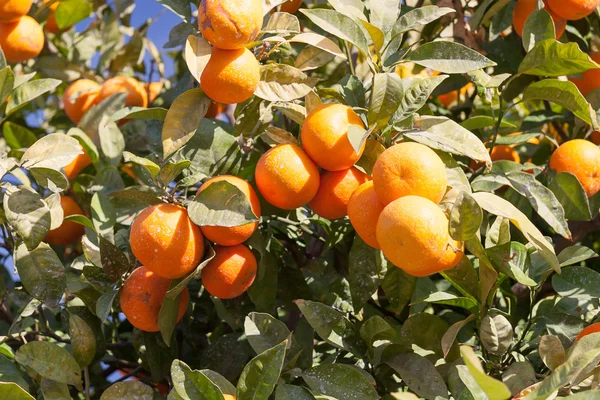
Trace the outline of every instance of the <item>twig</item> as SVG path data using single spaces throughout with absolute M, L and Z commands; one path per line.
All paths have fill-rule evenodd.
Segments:
M 90 383 L 89 370 L 87 366 L 84 370 L 85 390 L 85 396 L 86 400 L 90 400 Z

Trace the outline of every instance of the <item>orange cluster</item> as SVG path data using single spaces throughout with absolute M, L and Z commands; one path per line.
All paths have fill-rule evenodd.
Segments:
M 45 40 L 43 31 L 39 23 L 33 18 L 27 15 L 32 5 L 32 0 L 2 0 L 0 3 L 0 45 L 7 61 L 13 63 L 17 63 L 24 62 L 38 56 L 41 52 L 44 46 Z
M 263 8 L 260 0 L 202 0 L 198 8 L 198 22 L 199 28 L 204 38 L 213 45 L 211 56 L 201 75 L 200 84 L 206 95 L 216 102 L 226 104 L 241 103 L 252 96 L 260 81 L 260 65 L 253 54 L 245 46 L 255 38 L 261 29 L 263 20 Z

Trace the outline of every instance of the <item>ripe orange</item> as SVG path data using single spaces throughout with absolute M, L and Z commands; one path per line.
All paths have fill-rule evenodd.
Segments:
M 45 27 L 45 31 L 49 33 L 55 34 L 60 31 L 60 27 L 59 29 L 56 19 L 55 14 L 52 10 L 46 21 Z
M 133 271 L 130 276 L 126 279 L 120 294 L 120 303 L 121 309 L 130 323 L 138 329 L 148 332 L 155 332 L 159 331 L 158 316 L 170 284 L 170 280 L 159 276 L 144 266 L 141 266 Z M 178 313 L 177 322 L 181 320 L 185 313 L 188 305 L 189 297 L 187 286 L 181 293 Z
M 592 92 L 600 87 L 600 69 L 596 68 L 597 69 L 591 69 L 581 73 L 581 78 L 575 77 L 569 77 L 568 79 L 577 86 L 580 92 L 585 96 Z M 600 52 L 593 52 L 588 55 L 592 60 L 598 63 L 600 62 Z
M 230 50 L 243 48 L 247 43 L 254 39 L 262 27 L 263 19 L 263 9 L 261 0 L 202 0 L 198 8 L 198 22 L 199 28 L 204 38 L 216 47 L 222 49 Z
M 553 153 L 550 159 L 549 167 L 557 172 L 569 172 L 576 176 L 582 185 L 587 195 L 590 197 L 600 191 L 600 148 L 589 141 L 581 139 L 576 139 L 564 143 Z
M 376 238 L 385 256 L 395 265 L 411 275 L 420 277 L 430 275 L 453 267 L 459 262 L 463 255 L 461 244 L 450 237 L 448 230 L 448 219 L 441 209 L 433 202 L 425 198 L 416 196 L 405 196 L 390 203 L 384 208 L 379 217 L 376 228 Z
M 537 0 L 518 0 L 513 11 L 513 26 L 518 35 L 522 36 L 523 31 L 526 20 L 537 7 Z M 545 9 L 551 16 L 555 26 L 555 33 L 557 40 L 564 33 L 567 21 L 563 18 L 559 16 L 550 9 L 546 3 Z
M 71 163 L 64 167 L 64 172 L 67 178 L 71 180 L 75 179 L 82 170 L 92 163 L 91 159 L 84 151 L 84 153 L 77 155 L 75 159 Z M 83 152 L 83 147 L 82 150 Z
M 593 131 L 589 138 L 593 144 L 600 145 L 600 132 L 598 131 Z
M 135 78 L 122 76 L 117 76 L 104 82 L 96 99 L 96 105 L 108 97 L 116 93 L 123 92 L 127 92 L 126 105 L 128 107 L 132 107 L 136 106 L 143 107 L 148 107 L 148 94 L 142 84 L 137 80 Z
M 374 248 L 380 249 L 376 236 L 376 227 L 379 216 L 385 206 L 379 200 L 375 192 L 373 181 L 368 181 L 356 189 L 349 200 L 347 208 L 349 219 L 356 232 L 365 243 Z
M 518 153 L 518 152 L 511 147 L 507 145 L 495 145 L 491 152 L 490 157 L 492 161 L 501 161 L 499 160 L 513 161 L 518 163 L 522 162 Z M 476 170 L 482 167 L 485 163 L 481 163 L 471 160 L 470 167 L 472 170 Z M 538 140 L 534 138 L 533 140 Z
M 215 246 L 215 256 L 202 270 L 201 277 L 202 283 L 207 291 L 213 296 L 224 299 L 229 299 L 237 297 L 243 294 L 253 283 L 257 272 L 257 261 L 252 251 L 242 244 L 232 246 Z
M 240 226 L 229 227 L 213 226 L 201 226 L 202 232 L 207 239 L 220 245 L 229 246 L 240 244 L 244 242 L 250 238 L 258 226 L 258 222 L 253 222 Z M 199 192 L 203 191 L 213 183 L 221 181 L 226 181 L 236 187 L 246 195 L 251 204 L 252 210 L 256 216 L 260 218 L 261 210 L 259 198 L 250 184 L 244 180 L 234 176 L 228 175 L 221 175 L 208 180 L 200 187 Z
M 220 114 L 222 113 L 224 108 L 222 103 L 211 102 L 211 104 L 208 109 L 206 115 L 205 113 L 205 118 L 215 118 Z
M 599 0 L 546 0 L 550 9 L 559 16 L 567 20 L 578 20 L 586 17 L 592 13 L 599 5 Z
M 153 82 L 149 83 L 146 83 L 144 86 L 146 90 L 148 98 L 148 104 L 152 104 L 154 101 L 159 95 L 163 87 L 163 83 L 161 82 Z
M 0 23 L 0 47 L 2 47 L 6 60 L 12 63 L 18 63 L 26 61 L 39 55 L 43 49 L 45 40 L 43 31 L 40 25 L 36 20 L 26 15 L 15 21 Z
M 302 4 L 302 0 L 291 0 L 281 4 L 280 9 L 281 12 L 286 12 L 292 14 L 294 14 L 299 9 Z
M 323 104 L 308 114 L 302 126 L 301 135 L 302 145 L 306 152 L 316 164 L 329 171 L 336 171 L 348 169 L 356 163 L 364 150 L 364 143 L 359 153 L 356 153 L 347 136 L 349 125 L 364 127 L 362 120 L 350 107 L 339 104 Z
M 0 0 L 0 21 L 3 22 L 13 21 L 18 19 L 23 16 L 28 14 L 33 2 L 32 0 Z
M 236 397 L 232 395 L 226 394 L 222 395 L 224 396 L 224 400 L 236 400 Z
M 471 82 L 470 82 L 458 90 L 459 91 L 455 90 L 438 96 L 439 101 L 447 108 L 451 105 L 459 100 L 459 97 L 464 100 L 468 92 L 473 85 Z
M 298 146 L 294 144 L 281 144 L 272 148 L 262 155 L 256 166 L 255 173 L 255 178 L 259 191 L 268 202 L 282 209 L 291 210 L 307 204 L 316 194 L 319 188 L 320 178 L 318 168 L 305 152 Z
M 186 209 L 178 205 L 161 203 L 147 208 L 138 215 L 131 226 L 130 239 L 131 250 L 138 260 L 150 270 L 162 277 L 172 279 L 183 277 L 197 267 L 204 254 L 204 239 L 200 228 L 189 219 Z
M 231 104 L 240 103 L 251 97 L 256 89 L 260 80 L 260 65 L 253 54 L 248 49 L 224 50 L 213 48 L 210 59 L 202 73 L 200 83 L 203 90 L 213 101 L 226 104 Z
M 344 217 L 348 214 L 348 203 L 351 196 L 356 189 L 364 183 L 370 180 L 369 176 L 353 167 L 352 168 L 339 171 L 324 171 L 320 177 L 320 185 L 316 195 L 310 202 L 309 205 L 314 212 L 320 216 L 327 219 L 332 220 Z
M 428 147 L 418 143 L 408 142 L 395 145 L 385 150 L 378 158 L 373 168 L 373 176 L 374 187 L 378 197 L 383 204 L 387 204 L 401 197 L 409 195 L 422 196 L 436 203 L 440 202 L 447 190 L 447 179 L 444 164 L 438 155 Z
M 64 110 L 68 117 L 76 124 L 78 124 L 83 116 L 94 104 L 101 88 L 99 84 L 92 80 L 88 79 L 79 79 L 68 86 L 63 95 Z
M 46 242 L 51 244 L 63 246 L 76 242 L 85 232 L 84 226 L 72 221 L 65 221 L 57 228 L 49 231 L 45 239 Z M 60 200 L 61 208 L 63 209 L 64 217 L 67 217 L 73 215 L 82 215 L 83 211 L 82 210 L 72 197 L 63 195 Z
M 585 336 L 589 335 L 590 334 L 600 332 L 600 322 L 598 322 L 590 325 L 584 328 L 578 335 L 575 339 L 574 342 L 578 341 Z

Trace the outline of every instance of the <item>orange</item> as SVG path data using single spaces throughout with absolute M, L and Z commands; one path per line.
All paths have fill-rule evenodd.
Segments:
M 0 0 L 0 21 L 4 22 L 16 20 L 23 16 L 28 14 L 33 2 L 32 0 Z
M 131 250 L 138 260 L 150 270 L 163 278 L 175 279 L 185 276 L 197 267 L 204 254 L 204 239 L 200 228 L 189 219 L 186 209 L 178 205 L 161 203 L 147 208 L 138 215 L 131 226 L 130 239 Z
M 60 27 L 59 29 L 56 19 L 55 14 L 52 10 L 46 21 L 45 30 L 50 33 L 55 34 L 60 31 Z
M 71 163 L 64 167 L 64 172 L 67 178 L 71 180 L 75 179 L 82 170 L 92 163 L 91 159 L 84 151 L 84 153 L 77 155 Z M 83 152 L 83 147 L 82 150 Z
M 99 84 L 92 80 L 88 79 L 79 79 L 68 86 L 63 95 L 64 110 L 68 117 L 76 124 L 78 124 L 83 116 L 94 104 L 101 88 Z
M 263 9 L 261 0 L 202 0 L 198 8 L 198 25 L 203 37 L 217 48 L 229 50 L 244 48 L 246 44 L 255 38 L 261 29 L 263 21 Z
M 45 239 L 46 242 L 51 244 L 63 246 L 76 242 L 85 232 L 84 226 L 72 221 L 65 221 L 57 228 L 49 231 Z M 72 197 L 63 195 L 60 200 L 61 208 L 63 209 L 64 217 L 67 217 L 73 215 L 82 215 L 83 211 L 82 210 Z
M 464 100 L 466 96 L 468 91 L 468 90 L 474 85 L 470 82 L 458 90 L 455 90 L 438 96 L 439 101 L 447 108 L 451 105 L 459 100 L 459 97 Z
M 518 0 L 513 11 L 513 26 L 518 35 L 522 36 L 525 23 L 527 19 L 537 8 L 537 0 Z M 546 6 L 545 9 L 551 16 L 555 26 L 555 33 L 557 40 L 564 33 L 567 21 L 552 11 L 545 2 Z
M 364 143 L 359 153 L 356 153 L 347 136 L 349 126 L 354 125 L 364 128 L 362 120 L 350 107 L 339 104 L 323 104 L 308 114 L 302 126 L 301 133 L 302 145 L 306 152 L 316 164 L 327 170 L 336 171 L 348 169 L 356 163 L 364 150 Z
M 438 155 L 428 147 L 418 143 L 408 142 L 395 145 L 385 150 L 378 158 L 373 168 L 373 176 L 374 187 L 378 197 L 383 204 L 387 204 L 401 197 L 409 195 L 422 196 L 436 203 L 440 202 L 447 190 L 447 179 L 444 164 Z
M 236 397 L 232 395 L 226 394 L 222 395 L 224 396 L 224 400 L 236 400 Z
M 517 151 L 507 145 L 497 145 L 493 148 L 490 156 L 492 161 L 497 161 L 504 160 L 513 161 L 520 164 L 520 157 Z
M 280 9 L 281 12 L 286 12 L 292 14 L 293 14 L 299 9 L 302 4 L 302 0 L 291 0 L 281 4 Z
M 213 48 L 210 59 L 202 73 L 200 83 L 203 90 L 213 101 L 226 104 L 231 104 L 240 103 L 251 97 L 256 89 L 260 80 L 260 65 L 253 54 L 248 49 L 224 50 Z
M 39 55 L 43 49 L 45 40 L 43 30 L 37 21 L 31 17 L 26 15 L 17 20 L 10 22 L 6 22 L 0 23 L 0 46 L 4 53 L 6 60 L 12 63 L 18 63 L 26 61 Z
M 550 159 L 549 167 L 557 172 L 568 172 L 576 176 L 583 187 L 587 195 L 590 197 L 600 191 L 600 148 L 589 141 L 581 139 L 576 139 L 564 143 L 553 153 Z
M 96 99 L 96 104 L 97 104 L 115 93 L 123 92 L 127 92 L 126 105 L 128 107 L 132 107 L 136 106 L 143 107 L 148 107 L 148 94 L 142 84 L 134 78 L 122 76 L 119 76 L 106 80 L 101 87 L 100 92 Z
M 250 238 L 258 226 L 258 221 L 239 226 L 230 227 L 214 226 L 201 226 L 202 232 L 207 239 L 220 245 L 229 246 L 240 244 L 244 242 Z M 234 176 L 228 175 L 221 175 L 208 180 L 200 187 L 199 192 L 203 191 L 213 183 L 221 181 L 225 181 L 237 187 L 250 201 L 252 210 L 255 215 L 260 218 L 261 210 L 259 198 L 250 184 L 244 180 Z
M 585 336 L 589 335 L 590 334 L 600 332 L 600 322 L 598 322 L 590 325 L 584 328 L 578 335 L 575 339 L 574 342 L 578 341 Z
M 599 5 L 599 0 L 547 0 L 549 8 L 559 16 L 567 20 L 576 20 L 584 18 L 591 14 Z
M 215 246 L 215 255 L 202 270 L 201 277 L 202 283 L 207 291 L 213 296 L 224 299 L 229 299 L 237 297 L 243 294 L 253 283 L 257 272 L 257 261 L 252 251 L 242 244 L 232 246 Z
M 331 220 L 341 218 L 347 215 L 347 209 L 349 200 L 354 191 L 361 185 L 370 180 L 368 176 L 354 167 L 349 169 L 338 171 L 324 171 L 320 177 L 320 185 L 316 195 L 309 203 L 312 210 L 321 217 Z
M 211 102 L 206 114 L 205 113 L 205 118 L 216 118 L 218 115 L 222 113 L 224 108 L 222 103 Z
M 593 144 L 600 145 L 600 132 L 598 131 L 593 131 L 589 138 Z
M 368 181 L 356 189 L 349 200 L 347 208 L 349 219 L 356 232 L 365 243 L 374 248 L 380 249 L 376 236 L 376 227 L 379 216 L 385 206 L 379 200 L 375 192 L 373 181 Z
M 163 87 L 163 83 L 161 82 L 153 82 L 149 83 L 146 83 L 144 86 L 147 93 L 148 101 L 149 104 L 153 103 L 154 101 L 159 95 Z
M 385 207 L 379 216 L 376 228 L 376 238 L 385 256 L 395 265 L 411 275 L 420 277 L 430 275 L 454 267 L 461 259 L 463 255 L 461 244 L 450 237 L 448 230 L 448 219 L 441 209 L 433 202 L 425 198 L 416 196 L 405 196 L 392 202 Z
M 123 287 L 120 294 L 120 303 L 121 309 L 130 323 L 139 330 L 150 332 L 155 332 L 159 331 L 158 316 L 170 284 L 170 280 L 159 276 L 144 266 L 141 266 L 133 271 L 124 283 Z M 177 319 L 177 323 L 181 320 L 185 313 L 188 305 L 189 295 L 187 287 L 181 292 Z
M 299 146 L 294 144 L 281 144 L 272 148 L 262 155 L 256 166 L 255 173 L 255 178 L 259 191 L 268 202 L 282 209 L 291 210 L 303 206 L 312 200 L 319 188 L 320 178 L 317 166 Z
M 591 69 L 581 73 L 581 78 L 575 77 L 569 77 L 568 79 L 577 86 L 580 92 L 585 96 L 592 92 L 600 87 L 600 68 Z M 600 52 L 593 52 L 588 55 L 592 60 L 598 63 L 600 62 Z

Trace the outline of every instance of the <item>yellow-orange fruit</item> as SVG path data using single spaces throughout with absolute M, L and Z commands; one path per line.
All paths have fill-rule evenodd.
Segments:
M 582 338 L 590 334 L 600 332 L 600 322 L 598 322 L 590 325 L 584 328 L 578 335 L 575 339 L 575 342 L 579 341 Z
M 395 145 L 385 150 L 378 158 L 373 168 L 372 176 L 376 193 L 382 203 L 387 204 L 403 196 L 412 195 L 424 197 L 436 203 L 440 202 L 447 190 L 447 179 L 444 164 L 438 155 L 428 147 L 418 143 L 407 142 Z
M 378 219 L 384 207 L 384 206 L 379 200 L 375 192 L 373 181 L 368 181 L 355 190 L 349 200 L 347 208 L 349 219 L 356 232 L 365 243 L 374 248 L 380 249 L 376 236 L 376 228 Z
M 213 296 L 224 299 L 229 299 L 237 297 L 243 294 L 253 283 L 257 272 L 257 262 L 253 253 L 245 246 L 241 244 L 233 246 L 216 246 L 215 251 L 215 256 L 202 270 L 201 277 L 202 283 L 207 291 Z
M 198 8 L 198 22 L 199 28 L 204 38 L 216 47 L 222 49 L 230 50 L 243 48 L 247 43 L 254 39 L 261 29 L 263 21 L 263 9 L 261 0 L 202 0 Z
M 137 80 L 135 78 L 122 76 L 118 76 L 105 81 L 102 85 L 99 94 L 96 99 L 96 104 L 97 104 L 112 95 L 118 93 L 123 92 L 127 93 L 126 104 L 127 107 L 132 107 L 136 106 L 141 107 L 148 107 L 148 94 L 142 84 Z
M 240 226 L 229 227 L 213 226 L 201 226 L 202 232 L 207 239 L 220 245 L 229 246 L 240 244 L 244 242 L 250 238 L 258 226 L 258 222 L 253 222 Z M 250 202 L 254 214 L 260 218 L 261 212 L 260 202 L 256 193 L 250 184 L 244 180 L 234 176 L 228 175 L 221 175 L 208 180 L 200 187 L 199 192 L 203 191 L 213 183 L 223 181 L 230 183 L 244 193 Z
M 469 89 L 474 85 L 470 82 L 464 86 L 457 91 L 457 90 L 452 91 L 438 96 L 439 101 L 447 108 L 448 107 L 459 100 L 459 96 L 464 99 Z
M 513 11 L 513 26 L 518 35 L 522 36 L 525 23 L 527 19 L 537 8 L 537 0 L 518 0 Z M 546 4 L 545 9 L 551 16 L 555 26 L 555 33 L 557 40 L 564 33 L 567 21 L 552 11 Z
M 45 27 L 45 31 L 49 33 L 56 34 L 60 29 L 58 26 L 54 12 L 51 12 L 46 21 Z
M 303 0 L 291 0 L 281 4 L 280 9 L 281 12 L 286 12 L 292 14 L 294 14 L 299 9 L 301 5 Z
M 599 5 L 599 0 L 547 0 L 547 3 L 550 9 L 559 16 L 567 20 L 578 20 L 586 17 L 592 13 Z
M 145 87 L 147 94 L 148 100 L 148 104 L 152 104 L 156 98 L 157 98 L 161 91 L 163 87 L 163 83 L 161 82 L 150 82 L 152 83 L 147 83 L 146 82 Z
M 31 0 L 0 0 L 0 22 L 4 22 L 13 21 L 18 19 L 28 13 L 32 5 L 33 1 Z
M 226 394 L 222 395 L 224 396 L 224 400 L 236 400 L 236 397 L 232 395 Z
M 349 169 L 338 171 L 324 171 L 320 177 L 320 185 L 317 193 L 309 203 L 309 205 L 314 212 L 320 216 L 327 219 L 332 220 L 344 217 L 349 213 L 347 209 L 349 200 L 354 191 L 361 185 L 369 180 L 369 176 L 353 167 Z
M 568 172 L 576 176 L 583 187 L 587 195 L 591 197 L 600 191 L 600 148 L 592 143 L 582 139 L 576 139 L 564 143 L 553 153 L 550 159 L 549 167 L 557 172 Z
M 268 202 L 282 209 L 291 210 L 307 204 L 316 194 L 319 188 L 320 180 L 318 168 L 305 152 L 298 146 L 294 144 L 281 144 L 272 148 L 262 155 L 256 166 L 255 173 L 255 178 L 259 191 Z
M 206 114 L 205 113 L 205 118 L 214 118 L 216 117 L 223 112 L 223 104 L 214 102 L 211 102 Z
M 425 198 L 416 196 L 405 196 L 390 203 L 384 208 L 379 217 L 376 228 L 376 234 L 377 240 L 385 256 L 395 265 L 411 275 L 420 277 L 430 275 L 454 267 L 461 259 L 463 255 L 461 244 L 450 237 L 448 230 L 448 219 L 441 209 L 433 202 Z
M 504 160 L 513 161 L 519 163 L 521 162 L 518 152 L 511 147 L 507 145 L 496 145 L 492 150 L 490 157 L 491 157 L 492 161 L 497 161 Z
M 210 59 L 202 73 L 200 83 L 203 90 L 213 101 L 225 104 L 231 104 L 240 103 L 251 97 L 256 89 L 260 80 L 260 65 L 253 54 L 248 49 L 224 50 L 213 48 Z
M 64 110 L 68 117 L 76 124 L 78 124 L 85 113 L 94 105 L 101 88 L 99 84 L 92 80 L 88 79 L 79 79 L 68 86 L 63 95 Z
M 204 238 L 199 227 L 191 221 L 185 208 L 174 204 L 157 204 L 147 208 L 138 215 L 131 226 L 130 239 L 131 250 L 138 260 L 151 271 L 164 278 L 175 279 L 185 276 L 197 267 L 204 254 Z
M 67 178 L 71 180 L 75 179 L 82 170 L 93 162 L 91 159 L 84 151 L 84 153 L 77 155 L 71 163 L 64 167 L 64 172 Z M 83 152 L 83 147 L 82 150 Z
M 0 23 L 0 47 L 2 47 L 6 60 L 12 63 L 18 63 L 26 61 L 39 55 L 43 49 L 45 40 L 43 31 L 39 23 L 34 19 L 26 15 L 17 20 L 10 22 L 4 22 Z
M 349 126 L 354 125 L 364 128 L 362 120 L 350 107 L 339 104 L 325 104 L 318 107 L 307 116 L 302 126 L 301 133 L 302 146 L 306 152 L 317 165 L 329 171 L 337 171 L 351 168 L 358 160 L 364 150 L 364 143 L 359 153 L 354 150 L 347 135 Z
M 568 79 L 577 86 L 580 92 L 585 96 L 586 96 L 593 91 L 600 88 L 600 68 L 594 68 L 581 73 L 581 78 L 575 77 L 569 77 Z M 600 52 L 593 52 L 589 54 L 590 58 L 597 63 L 600 63 Z
M 84 226 L 72 221 L 63 221 L 61 225 L 57 228 L 49 231 L 45 239 L 46 242 L 51 244 L 63 246 L 76 242 L 85 232 Z M 80 215 L 84 214 L 82 210 L 72 197 L 63 195 L 59 201 L 65 217 L 73 215 Z
M 593 131 L 589 138 L 593 144 L 600 145 L 600 132 L 598 131 Z
M 120 303 L 121 309 L 130 323 L 138 329 L 148 332 L 155 332 L 159 331 L 158 316 L 170 284 L 170 280 L 159 276 L 144 266 L 141 266 L 133 271 L 124 283 L 123 287 L 120 294 Z M 181 292 L 177 318 L 177 323 L 181 320 L 185 313 L 189 302 L 189 295 L 187 287 Z

